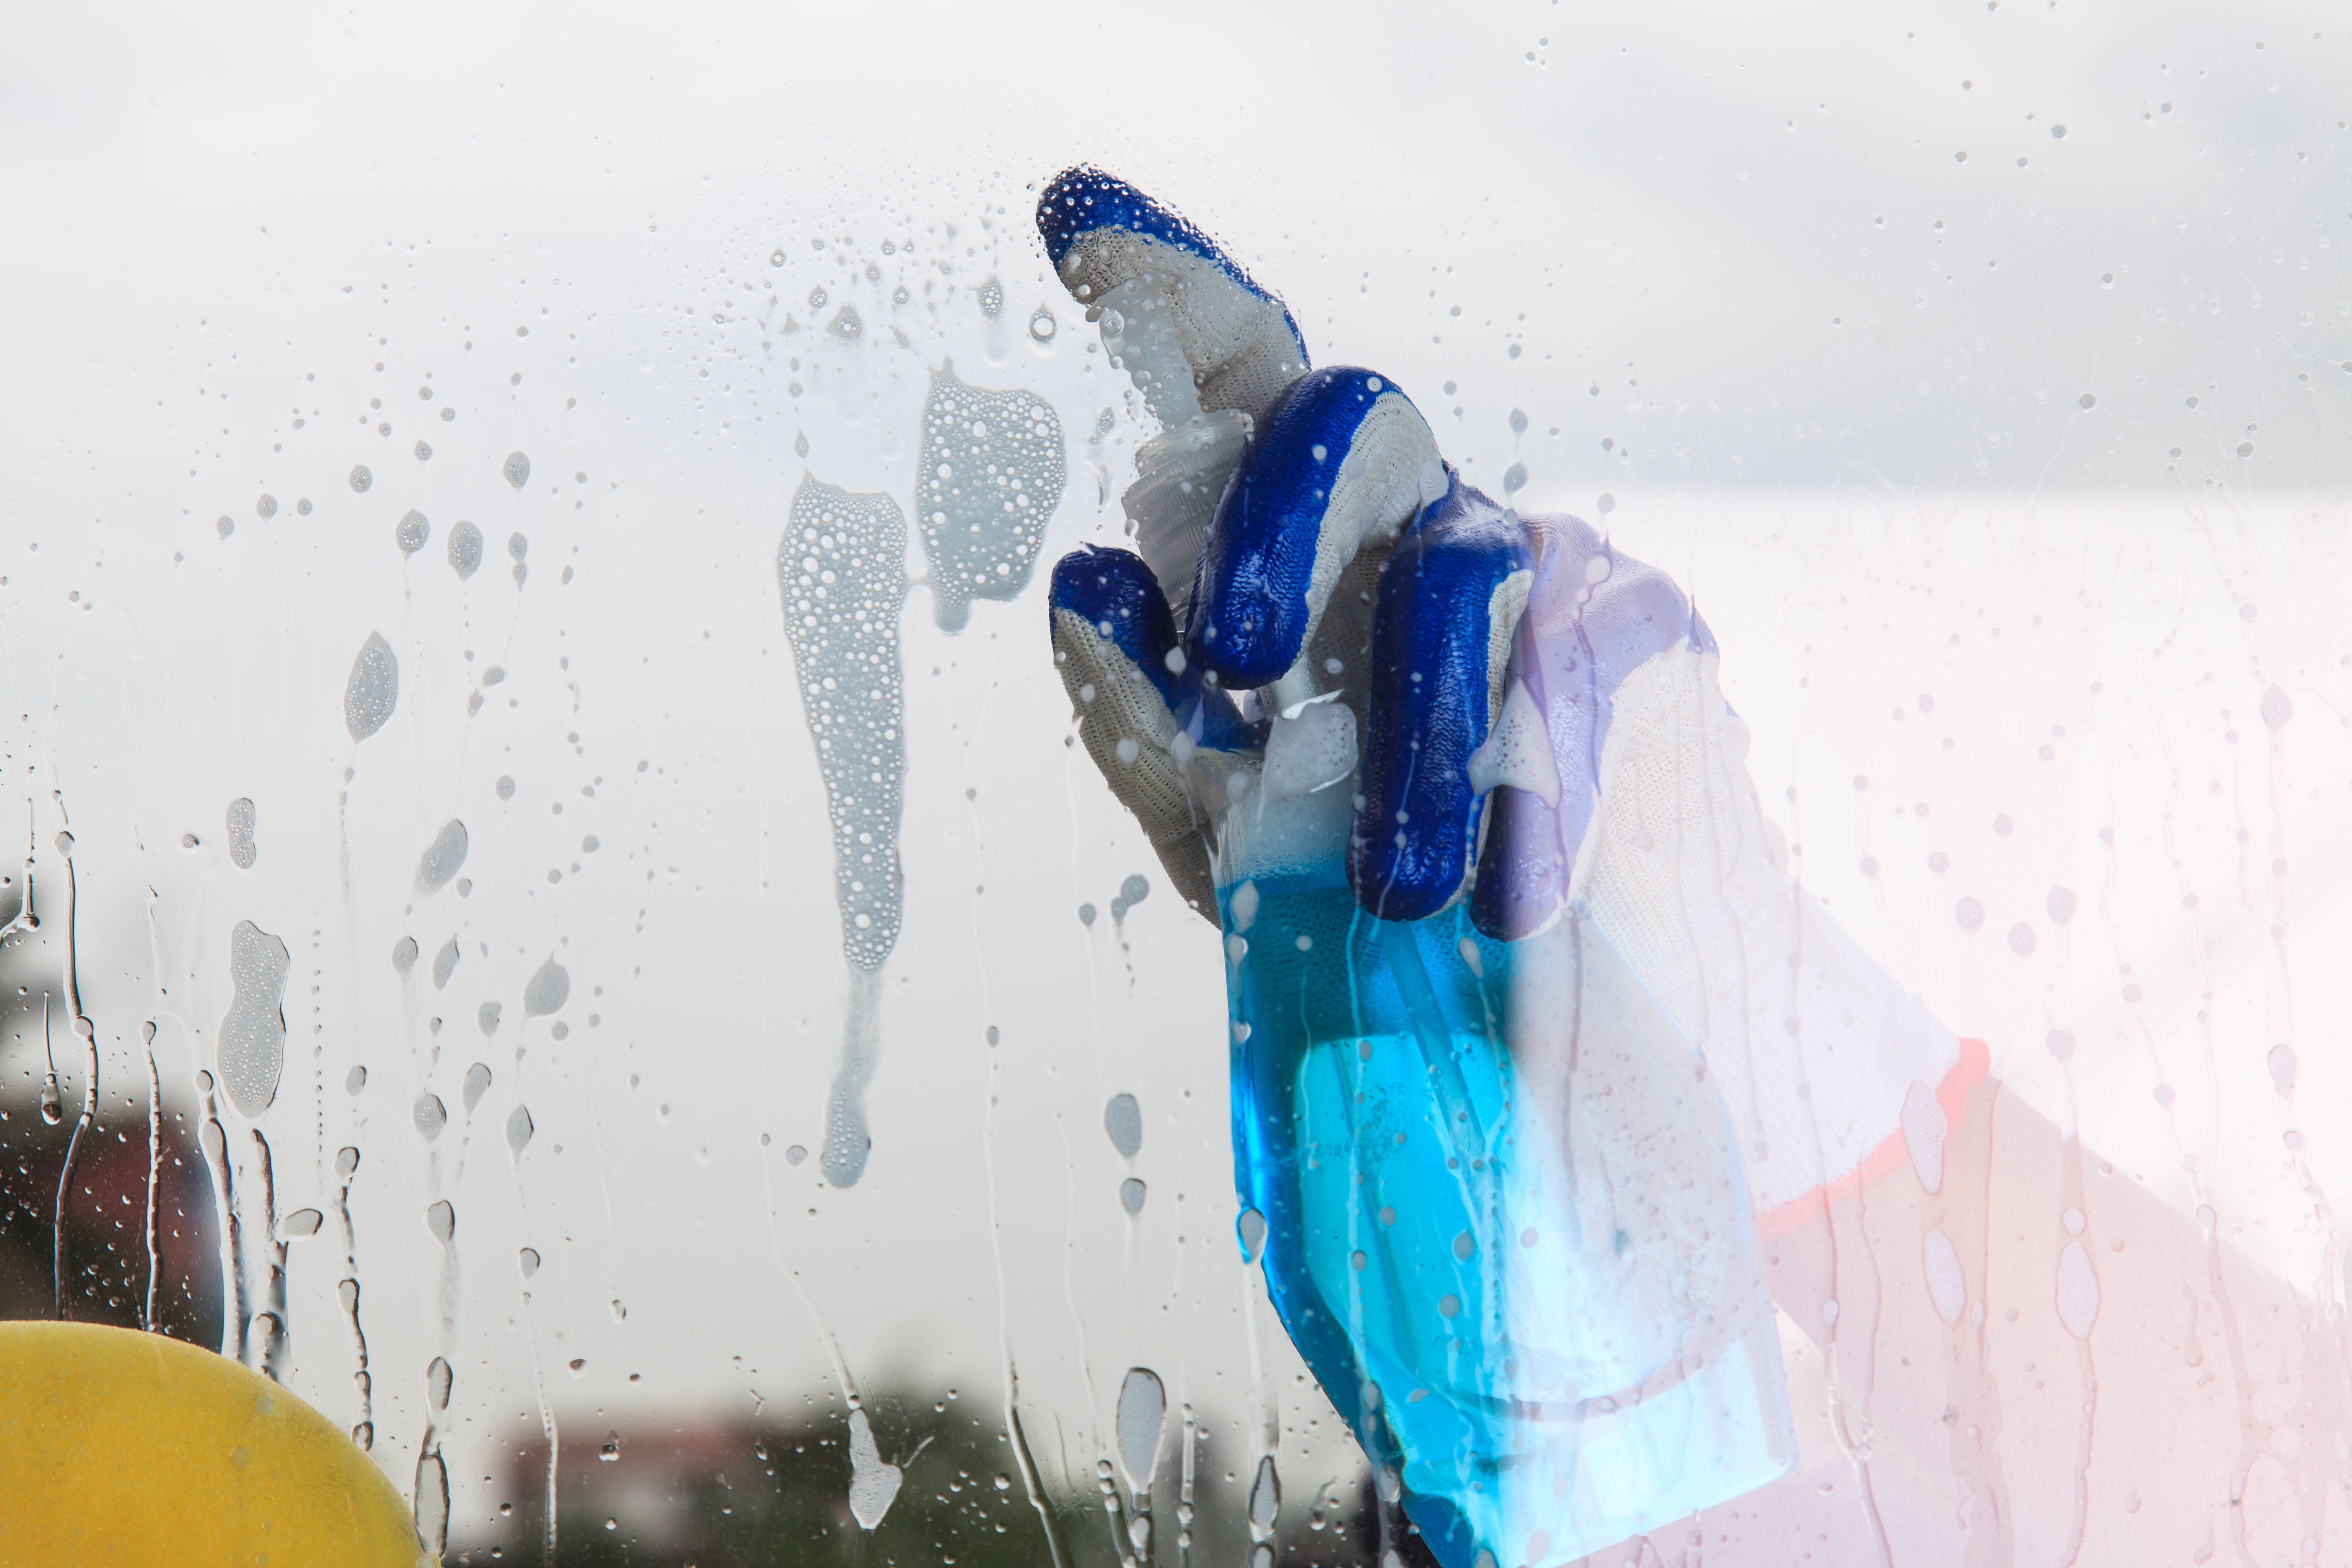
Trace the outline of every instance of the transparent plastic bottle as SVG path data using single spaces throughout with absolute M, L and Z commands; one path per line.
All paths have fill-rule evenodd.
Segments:
M 1480 935 L 1459 907 L 1418 923 L 1386 922 L 1361 911 L 1337 864 L 1277 868 L 1282 839 L 1329 841 L 1307 823 L 1266 823 L 1252 802 L 1233 811 L 1218 854 L 1231 1017 L 1232 1110 L 1244 1248 L 1259 1253 L 1269 1294 L 1295 1343 L 1374 1462 L 1402 1481 L 1404 1510 L 1446 1568 L 1539 1568 L 1570 1561 L 1765 1485 L 1789 1468 L 1794 1449 L 1775 1320 L 1758 1265 L 1752 1219 L 1732 1135 L 1703 1062 L 1590 923 L 1570 914 L 1538 934 L 1507 944 Z M 1272 816 L 1319 815 L 1323 803 L 1296 802 Z

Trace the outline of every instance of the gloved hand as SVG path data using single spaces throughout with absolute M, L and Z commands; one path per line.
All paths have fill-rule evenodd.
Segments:
M 1573 517 L 1518 517 L 1463 480 L 1403 391 L 1366 369 L 1314 370 L 1290 314 L 1198 230 L 1109 174 L 1078 167 L 1050 184 L 1037 211 L 1047 254 L 1162 423 L 1123 499 L 1140 553 L 1087 546 L 1062 559 L 1051 580 L 1052 645 L 1088 752 L 1144 828 L 1179 891 L 1224 930 L 1242 1238 L 1304 1359 L 1447 1568 L 1563 1562 L 1771 1480 L 1791 1454 L 1775 1332 L 1755 1260 L 1753 1216 L 1798 1207 L 1903 1147 L 1933 1148 L 1958 1045 L 1791 885 L 1745 769 L 1746 731 L 1718 695 L 1715 640 L 1684 594 Z

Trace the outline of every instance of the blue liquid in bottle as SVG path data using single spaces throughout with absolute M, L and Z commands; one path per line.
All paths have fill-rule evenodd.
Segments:
M 1228 958 L 1234 1131 L 1244 1239 L 1259 1244 L 1267 1289 L 1295 1344 L 1374 1463 L 1401 1480 L 1405 1510 L 1446 1568 L 1538 1568 L 1567 1562 L 1762 1486 L 1786 1471 L 1794 1451 L 1774 1317 L 1757 1267 L 1752 1222 L 1734 1142 L 1701 1060 L 1591 926 L 1570 916 L 1539 935 L 1506 944 L 1481 936 L 1460 910 L 1401 924 L 1363 914 L 1337 866 L 1240 879 L 1219 894 Z

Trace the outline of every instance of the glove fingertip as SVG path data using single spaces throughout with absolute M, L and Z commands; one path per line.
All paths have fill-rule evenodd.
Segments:
M 1444 498 L 1405 535 L 1383 572 L 1375 615 L 1362 792 L 1350 847 L 1349 877 L 1362 908 L 1386 920 L 1419 920 L 1439 912 L 1459 899 L 1472 876 L 1491 784 L 1482 784 L 1477 759 L 1494 724 L 1496 694 L 1532 557 L 1518 522 L 1455 476 Z
M 1269 684 L 1287 672 L 1309 639 L 1340 572 L 1368 545 L 1391 540 L 1410 522 L 1422 503 L 1423 468 L 1442 469 L 1425 419 L 1393 382 L 1360 367 L 1339 366 L 1312 372 L 1293 382 L 1268 405 L 1208 525 L 1186 637 L 1187 653 L 1234 690 Z

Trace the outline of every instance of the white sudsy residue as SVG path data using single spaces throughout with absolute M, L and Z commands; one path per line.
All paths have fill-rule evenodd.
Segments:
M 1558 766 L 1549 730 L 1539 708 L 1524 682 L 1514 680 L 1508 686 L 1496 724 L 1486 739 L 1471 755 L 1466 764 L 1471 789 L 1480 795 L 1504 784 L 1528 792 L 1556 809 L 1561 797 Z
M 904 520 L 896 503 L 884 494 L 855 495 L 808 477 L 797 490 L 777 562 L 786 629 L 831 813 L 844 949 L 853 966 L 876 970 L 894 947 L 901 919 L 902 879 L 898 843 L 906 764 L 898 618 L 906 596 Z
M 1046 401 L 1027 390 L 993 391 L 964 384 L 945 363 L 933 377 L 922 416 L 917 485 L 918 535 L 927 561 L 939 625 L 951 633 L 965 627 L 971 599 L 1013 600 L 1026 588 L 1041 552 L 1044 531 L 1061 499 L 1066 481 L 1065 443 L 1058 417 Z
M 1297 798 L 1342 782 L 1355 772 L 1359 756 L 1356 717 L 1352 710 L 1337 700 L 1311 701 L 1294 714 L 1275 717 L 1265 749 L 1263 782 L 1266 800 L 1276 801 Z

